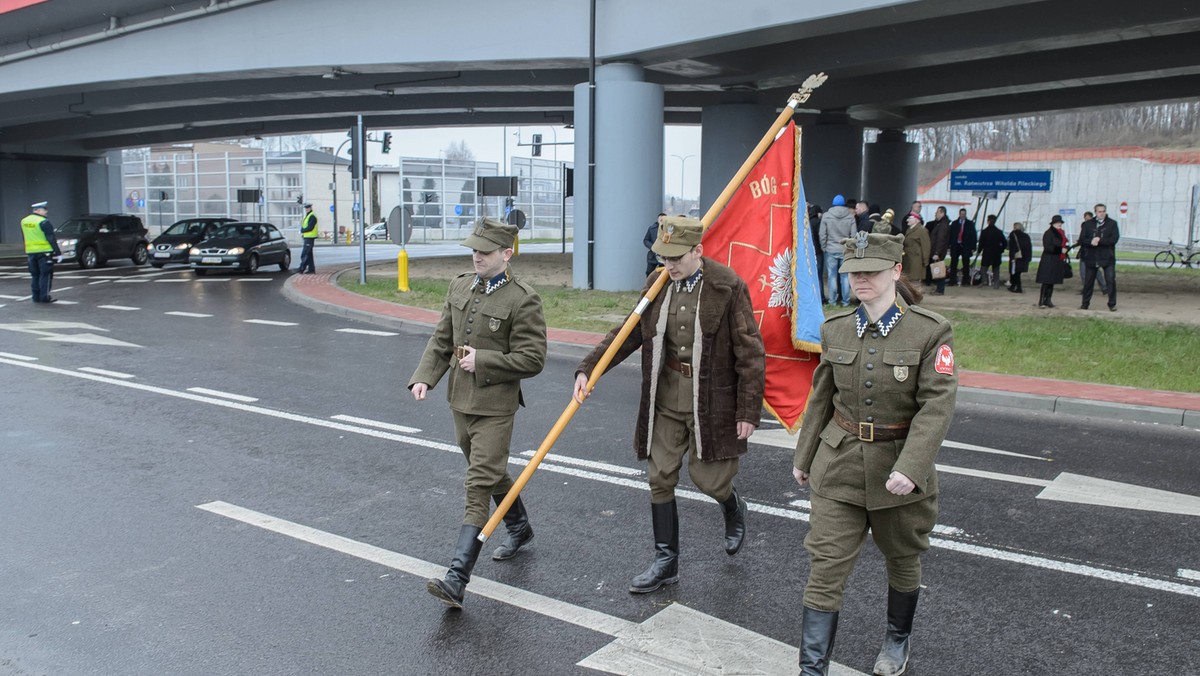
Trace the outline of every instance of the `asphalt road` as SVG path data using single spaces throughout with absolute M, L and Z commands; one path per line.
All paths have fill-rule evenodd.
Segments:
M 54 284 L 59 304 L 41 307 L 18 299 L 29 292 L 23 269 L 0 267 L 0 381 L 4 395 L 0 494 L 0 674 L 152 674 L 746 673 L 752 663 L 769 673 L 793 673 L 806 559 L 806 493 L 791 480 L 789 444 L 777 425 L 765 421 L 739 474 L 738 487 L 752 503 L 749 542 L 735 558 L 723 553 L 720 508 L 692 490 L 681 491 L 681 582 L 658 594 L 630 596 L 626 583 L 650 561 L 652 546 L 644 474 L 629 449 L 639 381 L 634 364 L 606 375 L 525 492 L 537 537 L 518 558 L 501 564 L 481 557 L 463 612 L 448 611 L 424 591 L 424 576 L 442 573 L 461 521 L 463 468 L 441 386 L 419 404 L 404 390 L 428 331 L 398 332 L 306 310 L 280 298 L 285 272 L 197 277 L 185 270 L 114 266 L 94 271 L 60 270 Z M 941 456 L 941 527 L 928 554 L 910 674 L 1091 674 L 1200 673 L 1195 641 L 1200 605 L 1200 431 L 961 404 Z M 886 586 L 881 557 L 870 542 L 849 584 L 834 656 L 838 663 L 868 674 L 882 635 Z M 536 448 L 566 403 L 579 349 L 554 346 L 545 372 L 529 384 L 513 441 L 515 475 L 524 450 Z M 1076 475 L 1171 492 L 1144 498 L 1166 512 L 1047 499 L 1068 479 L 1085 501 L 1119 495 L 1120 484 L 1081 484 Z

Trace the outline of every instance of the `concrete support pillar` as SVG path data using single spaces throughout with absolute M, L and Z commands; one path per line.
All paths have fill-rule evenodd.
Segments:
M 704 215 L 775 120 L 778 114 L 772 107 L 750 104 L 722 104 L 703 107 L 701 113 L 702 128 L 700 178 L 700 216 Z
M 50 219 L 56 226 L 74 216 L 92 211 L 94 206 L 107 205 L 107 201 L 94 204 L 91 200 L 91 171 L 96 159 L 87 157 L 38 155 L 29 157 L 15 156 L 0 158 L 0 243 L 11 244 L 24 243 L 19 224 L 21 219 L 30 213 L 30 204 L 47 199 L 51 205 Z
M 645 250 L 641 242 L 647 229 L 661 209 L 663 192 L 664 114 L 663 87 L 644 82 L 642 68 L 632 64 L 608 64 L 596 69 L 596 141 L 594 195 L 588 194 L 589 85 L 585 83 L 575 86 L 575 218 L 573 268 L 573 286 L 587 289 L 589 272 L 589 247 L 592 261 L 592 288 L 603 290 L 639 290 L 645 281 Z M 595 198 L 593 241 L 588 243 L 588 202 Z
M 803 126 L 801 138 L 801 170 L 806 199 L 828 211 L 835 195 L 840 194 L 847 200 L 862 197 L 863 137 L 862 128 L 850 125 L 844 115 L 831 116 L 823 115 L 813 124 Z M 853 204 L 847 203 L 848 207 L 853 208 Z
M 884 209 L 893 208 L 898 219 L 907 214 L 912 201 L 916 199 L 919 144 L 908 142 L 904 130 L 881 130 L 875 143 L 867 144 L 865 151 L 864 184 L 864 194 L 868 200 Z

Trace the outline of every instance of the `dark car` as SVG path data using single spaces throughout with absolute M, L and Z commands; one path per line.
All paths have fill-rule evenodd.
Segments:
M 212 236 L 221 225 L 235 221 L 230 218 L 197 218 L 181 220 L 173 224 L 149 244 L 149 263 L 156 268 L 160 268 L 167 263 L 188 263 L 191 249 L 194 245 L 207 238 Z
M 252 275 L 263 265 L 278 264 L 281 271 L 287 271 L 291 263 L 290 249 L 284 237 L 274 225 L 268 223 L 248 222 L 231 222 L 219 226 L 213 236 L 202 241 L 189 250 L 189 259 L 192 269 L 199 275 L 204 275 L 210 270 L 240 270 Z
M 62 262 L 77 262 L 80 268 L 91 269 L 104 265 L 107 260 L 118 258 L 130 258 L 135 265 L 143 265 L 148 261 L 147 238 L 148 231 L 137 216 L 121 214 L 86 214 L 68 220 L 57 227 L 55 231 L 62 254 Z

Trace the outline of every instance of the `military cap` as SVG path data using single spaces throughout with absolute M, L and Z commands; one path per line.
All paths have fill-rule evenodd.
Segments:
M 31 205 L 31 209 L 48 209 L 48 201 L 41 201 Z
M 872 233 L 858 232 L 855 237 L 844 239 L 843 262 L 839 269 L 839 273 L 861 272 L 876 272 L 889 269 L 902 261 L 904 235 L 889 235 L 893 213 L 889 208 L 879 221 L 875 223 Z
M 471 249 L 485 253 L 489 253 L 499 249 L 513 248 L 518 231 L 516 226 L 489 218 L 483 218 L 476 221 L 475 231 L 463 241 L 462 245 Z
M 658 230 L 658 238 L 650 249 L 656 254 L 666 257 L 682 256 L 700 243 L 704 230 L 702 222 L 696 219 L 679 216 L 663 218 Z

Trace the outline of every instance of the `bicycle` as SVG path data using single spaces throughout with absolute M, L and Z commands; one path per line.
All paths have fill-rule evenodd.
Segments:
M 1156 254 L 1153 261 L 1156 268 L 1163 268 L 1168 269 L 1174 266 L 1177 261 L 1184 267 L 1190 268 L 1194 265 L 1200 265 L 1200 249 L 1193 249 L 1189 254 L 1186 249 L 1175 244 L 1170 238 L 1168 241 L 1168 248 L 1161 251 Z M 1200 243 L 1200 238 L 1192 242 L 1193 246 Z

